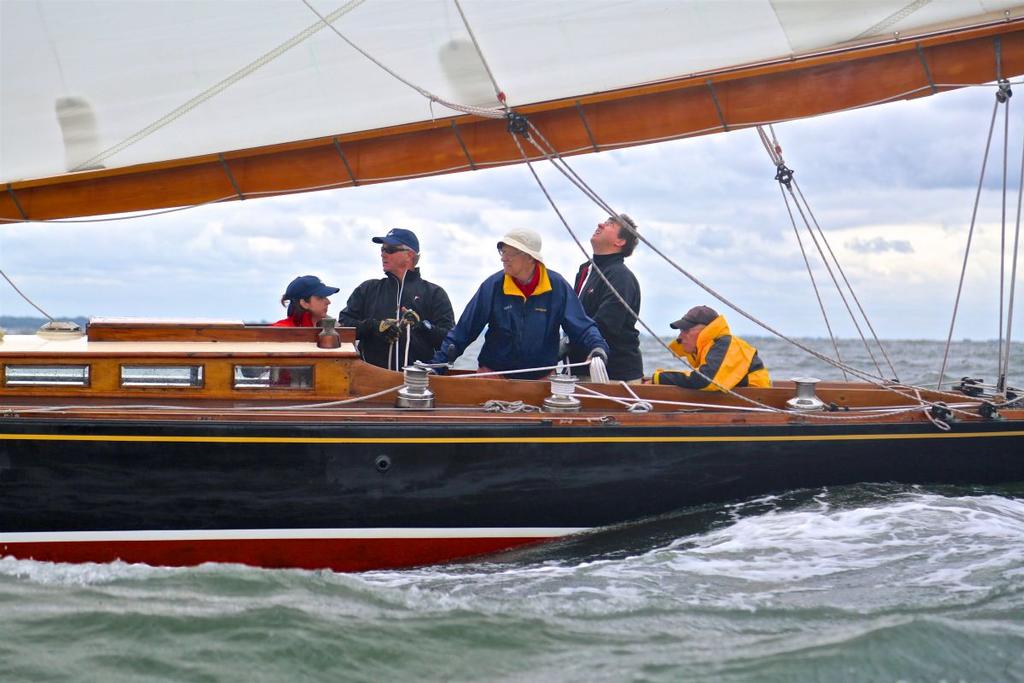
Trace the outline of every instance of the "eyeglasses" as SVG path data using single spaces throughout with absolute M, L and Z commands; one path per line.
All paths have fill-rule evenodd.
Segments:
M 381 252 L 388 254 L 393 254 L 401 252 L 412 251 L 408 247 L 396 246 L 387 245 L 381 247 Z
M 524 255 L 526 253 L 507 245 L 503 245 L 498 248 L 498 252 L 500 256 L 510 258 L 510 259 L 520 255 Z

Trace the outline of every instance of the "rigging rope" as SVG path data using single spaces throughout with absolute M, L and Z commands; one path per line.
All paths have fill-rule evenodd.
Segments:
M 783 197 L 792 222 L 793 218 L 785 191 L 788 191 L 794 202 L 807 230 L 865 348 L 880 377 L 884 376 L 883 372 L 868 341 L 865 336 L 855 315 L 831 266 L 833 262 L 872 335 L 875 343 L 879 348 L 888 364 L 893 377 L 898 383 L 898 375 L 858 298 L 827 238 L 810 207 L 790 169 L 786 167 L 773 127 L 769 126 L 773 141 L 769 143 L 763 128 L 759 126 L 758 131 L 765 148 L 778 170 L 775 178 L 779 181 L 781 190 L 784 185 Z M 822 249 L 821 242 L 825 245 L 831 258 L 831 262 Z M 837 358 L 841 361 L 835 337 L 832 336 L 833 343 L 836 347 Z M 832 332 L 822 305 L 822 311 L 831 336 Z M 820 242 L 811 226 L 812 221 L 817 230 Z M 818 300 L 821 306 L 822 301 L 819 295 Z M 810 275 L 810 267 L 808 263 L 808 271 Z M 800 245 L 803 252 L 802 241 Z M 804 253 L 805 263 L 807 259 Z
M 773 138 L 770 143 L 762 127 L 758 125 L 757 130 L 762 143 L 777 169 L 776 178 L 779 182 L 779 188 L 799 247 L 827 330 L 835 352 L 837 361 L 842 362 L 839 346 L 833 331 L 801 238 L 796 222 L 783 186 L 792 183 L 793 174 L 791 170 L 786 167 L 781 151 L 781 147 L 775 137 L 774 130 L 769 126 Z M 850 380 L 847 372 L 843 370 L 844 380 Z
M 634 393 L 635 402 L 623 397 L 607 395 L 585 386 L 577 386 L 576 389 L 585 393 L 581 394 L 575 393 L 571 396 L 580 399 L 600 399 L 630 406 L 630 412 L 647 412 L 646 408 L 632 409 L 632 406 L 640 406 L 644 403 L 648 406 L 665 405 L 697 410 L 708 409 L 717 411 L 730 410 L 747 412 L 778 413 L 792 415 L 793 413 L 768 406 L 764 408 L 752 408 L 744 406 L 652 399 L 639 399 Z M 834 415 L 823 415 L 811 413 L 799 413 L 803 417 L 826 419 L 838 421 L 856 421 L 925 411 L 930 420 L 935 423 L 933 417 L 929 412 L 934 405 L 919 397 L 920 404 L 898 407 L 887 406 L 863 408 L 856 414 L 838 416 Z M 939 405 L 943 409 L 954 411 L 954 406 Z M 937 424 L 940 429 L 945 429 Z
M 996 394 L 1005 395 L 1007 391 L 1006 379 L 1009 371 L 1009 354 L 1011 346 L 1012 328 L 1017 266 L 1019 249 L 1021 218 L 1022 198 L 1024 198 L 1024 144 L 1022 150 L 1021 170 L 1019 178 L 1018 199 L 1014 239 L 1013 254 L 1011 264 L 1010 287 L 1006 328 L 1006 342 L 1000 362 L 1000 369 L 996 385 Z
M 597 383 L 606 384 L 610 382 L 606 367 L 604 362 L 599 356 L 595 355 L 589 362 L 589 373 L 592 382 Z
M 1007 242 L 1007 160 L 1010 150 L 1010 98 L 1013 93 L 1009 89 L 1005 90 L 1000 87 L 998 92 L 1007 95 L 1003 101 L 1006 105 L 1002 110 L 1002 215 L 999 225 L 999 341 L 997 366 L 1001 365 L 1002 355 L 1002 305 L 1005 301 L 1002 297 L 1002 290 L 1006 282 Z
M 501 109 L 489 108 L 459 104 L 446 100 L 424 88 L 415 84 L 403 77 L 349 39 L 342 33 L 306 0 L 301 1 L 329 28 L 340 38 L 364 57 L 394 78 L 420 94 L 431 102 L 435 102 L 455 111 L 487 118 L 505 118 L 505 112 Z
M 520 146 L 520 150 L 526 164 L 538 185 L 547 198 L 553 209 L 574 241 L 584 254 L 588 254 L 566 221 L 533 167 L 532 163 Z M 711 378 L 697 370 L 693 369 L 696 374 L 706 380 L 711 384 L 719 388 L 722 392 L 735 397 L 764 411 L 788 414 L 787 411 L 768 405 L 721 386 Z M 736 310 L 747 315 L 740 309 L 720 296 L 703 283 L 693 277 L 670 258 L 655 247 L 638 233 L 634 233 L 641 240 L 650 247 L 671 265 L 714 296 Z M 591 263 L 597 273 L 605 282 L 630 314 L 635 314 L 609 282 L 600 269 L 594 266 L 591 258 Z M 667 345 L 642 319 L 637 316 L 638 321 L 648 333 L 674 357 L 675 355 Z M 834 416 L 808 412 L 805 416 L 811 419 L 826 420 L 840 420 L 849 419 L 848 417 Z M 790 340 L 795 345 L 806 350 L 813 355 L 835 366 L 836 362 L 821 354 L 800 344 L 794 340 Z M 912 397 L 897 390 L 893 385 L 881 384 L 867 379 L 870 383 L 908 398 Z M 531 141 L 541 152 L 547 154 L 528 135 L 526 139 Z M 863 379 L 866 374 L 851 368 L 851 373 L 861 375 Z M 617 215 L 611 208 L 606 206 L 610 214 Z M 519 145 L 518 137 L 513 135 L 517 145 Z M 558 160 L 568 167 L 563 158 Z M 775 333 L 785 339 L 789 339 L 780 333 Z M 965 411 L 960 411 L 966 415 L 970 414 Z M 927 405 L 932 405 L 931 403 L 923 402 Z M 772 329 L 762 324 L 767 329 Z M 599 197 L 595 200 L 601 201 Z M 584 184 L 581 178 L 580 183 Z M 917 406 L 913 410 L 918 410 Z M 554 164 L 553 160 L 549 159 Z
M 887 363 L 894 377 L 898 382 L 898 374 L 882 342 L 875 331 L 872 324 L 847 277 L 838 259 L 835 255 L 825 235 L 804 196 L 798 182 L 794 179 L 793 183 L 796 190 L 807 209 L 812 221 L 826 246 L 855 303 L 872 335 L 875 342 Z
M 807 271 L 810 280 L 831 341 L 836 354 L 836 360 L 842 363 L 842 359 L 837 340 L 834 334 L 822 299 L 815 279 L 791 208 L 782 183 L 780 181 L 779 186 L 781 195 L 784 201 L 787 212 L 790 218 L 792 227 L 804 261 Z M 849 377 L 845 369 L 843 370 L 844 380 L 848 381 Z
M 217 412 L 232 413 L 240 413 L 266 411 L 312 410 L 342 406 L 372 399 L 397 391 L 406 385 L 403 384 L 369 394 L 352 398 L 312 404 L 301 404 L 278 406 L 236 406 L 217 408 Z M 185 411 L 209 410 L 209 406 L 193 406 L 145 404 L 98 405 L 79 404 L 79 405 L 50 406 L 31 408 L 16 408 L 15 413 L 35 413 L 58 412 L 69 410 L 123 410 L 127 409 Z
M 491 68 L 482 50 L 474 32 L 468 20 L 461 4 L 460 0 L 453 0 L 476 51 L 492 84 L 497 100 L 502 104 L 507 113 L 509 109 L 506 100 L 506 96 L 499 86 Z
M 460 374 L 453 377 L 457 379 L 466 378 L 474 378 L 498 376 L 539 372 L 544 371 L 556 371 L 560 366 L 556 363 L 555 365 L 511 370 L 491 371 L 480 372 Z M 591 364 L 589 360 L 572 364 L 566 364 L 562 366 L 567 368 L 576 367 L 580 367 Z
M 264 66 L 289 50 L 303 42 L 323 28 L 321 22 L 316 22 L 278 46 L 254 60 L 224 79 L 210 87 L 162 117 L 116 144 L 83 162 L 71 170 L 76 171 L 93 168 L 108 158 L 133 145 L 174 121 Z M 364 2 L 366 0 L 352 0 L 322 19 L 328 25 Z
M 1008 176 L 1007 172 L 1009 139 L 1009 99 L 1012 95 L 1012 90 L 1000 88 L 997 94 L 1004 94 L 1004 135 L 1002 175 L 1002 192 L 1000 242 L 999 298 L 998 365 L 1001 371 L 1001 362 L 1003 355 L 1003 331 L 1005 268 L 1006 228 L 1006 201 Z
M 953 308 L 949 330 L 944 350 L 942 363 L 937 377 L 936 389 L 940 388 L 943 382 L 956 319 L 964 282 L 977 215 L 985 174 L 998 107 L 1000 103 L 998 97 L 994 103 L 983 157 L 978 185 L 972 213 L 962 267 Z
M 846 367 L 851 373 L 869 382 L 876 377 L 866 372 L 844 364 L 840 365 L 834 360 L 804 345 L 780 332 L 743 309 L 690 273 L 646 238 L 637 232 L 637 238 L 677 271 L 712 296 L 767 331 L 801 349 L 820 360 L 836 367 Z M 556 151 L 549 153 L 542 148 L 531 138 L 527 138 L 560 172 L 596 203 L 611 214 L 615 214 L 614 210 L 595 193 Z M 551 146 L 540 132 L 531 124 L 532 128 L 546 145 Z M 645 329 L 657 339 L 660 338 L 644 324 Z M 579 241 L 575 240 L 578 246 L 583 249 Z M 534 171 L 534 178 L 539 181 Z M 563 225 L 567 225 L 562 217 Z M 881 376 L 876 379 L 885 380 Z M 595 270 L 600 274 L 600 268 Z M 556 210 L 561 219 L 561 214 Z M 530 166 L 528 159 L 526 164 Z
M 915 388 L 909 385 L 890 383 L 883 378 L 874 376 L 867 372 L 838 362 L 783 334 L 739 307 L 688 272 L 643 236 L 635 232 L 637 238 L 650 248 L 671 266 L 714 297 L 773 334 L 832 366 L 847 369 L 850 373 L 879 388 L 884 389 L 908 399 L 914 399 L 913 395 L 900 391 L 902 387 Z M 528 127 L 553 151 L 547 152 L 530 135 L 524 136 L 548 161 L 591 199 L 611 214 L 617 215 L 615 211 L 601 199 L 557 152 L 531 122 Z M 569 226 L 547 191 L 515 136 L 513 136 L 525 163 L 566 229 L 583 253 L 587 252 Z M 769 410 L 782 413 L 787 412 L 756 401 L 731 390 L 726 390 L 702 373 L 696 373 L 727 393 L 747 402 Z M 638 316 L 638 321 L 665 349 L 670 351 L 663 341 Z M 837 420 L 842 418 L 810 413 L 806 415 L 812 419 Z M 614 293 L 614 289 L 598 268 L 594 268 Z M 966 416 L 974 416 L 969 412 L 951 408 L 950 412 L 956 412 Z M 630 313 L 634 313 L 619 295 L 619 300 Z M 944 394 L 962 399 L 962 394 Z M 925 401 L 926 405 L 932 406 L 936 404 Z
M 19 289 L 7 274 L 2 270 L 0 270 L 0 274 L 21 297 L 28 303 L 41 313 L 52 322 L 55 322 L 55 319 L 35 303 Z
M 504 401 L 494 399 L 483 402 L 482 407 L 485 412 L 512 413 L 524 412 L 526 413 L 543 411 L 540 407 L 520 401 Z

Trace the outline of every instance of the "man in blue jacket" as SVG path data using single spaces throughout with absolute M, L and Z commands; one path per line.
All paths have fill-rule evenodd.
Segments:
M 478 358 L 481 372 L 554 367 L 558 360 L 560 328 L 564 329 L 572 343 L 588 350 L 588 360 L 596 355 L 607 361 L 608 347 L 595 322 L 586 315 L 572 288 L 561 275 L 545 267 L 541 253 L 542 242 L 539 234 L 529 229 L 515 229 L 506 234 L 498 244 L 503 270 L 485 279 L 467 306 L 456 325 L 446 336 L 432 363 L 452 363 L 476 339 L 486 326 L 485 341 Z M 509 375 L 519 379 L 538 379 L 550 374 L 548 369 Z

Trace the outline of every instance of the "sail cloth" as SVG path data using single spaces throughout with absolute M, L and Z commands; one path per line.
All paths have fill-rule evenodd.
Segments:
M 39 219 L 174 206 L 230 197 L 372 182 L 515 162 L 518 155 L 501 122 L 457 115 L 394 78 L 345 42 L 300 0 L 202 1 L 198 0 L 0 2 L 0 177 L 8 189 L 0 197 L 0 217 Z M 509 104 L 529 113 L 561 151 L 576 153 L 859 105 L 884 97 L 929 94 L 937 83 L 986 82 L 996 78 L 994 37 L 1000 37 L 1001 68 L 1007 77 L 1024 71 L 1024 7 L 1002 0 L 875 0 L 853 3 L 798 0 L 678 0 L 625 3 L 614 0 L 554 3 L 543 0 L 461 0 L 461 7 Z M 340 32 L 400 76 L 446 100 L 498 108 L 492 83 L 453 0 L 308 0 Z M 796 82 L 783 78 L 795 65 L 806 70 Z M 856 62 L 859 80 L 839 67 Z

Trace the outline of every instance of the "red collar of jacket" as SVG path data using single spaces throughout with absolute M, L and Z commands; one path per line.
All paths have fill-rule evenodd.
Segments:
M 503 293 L 507 295 L 520 296 L 527 298 L 536 294 L 542 294 L 552 290 L 552 288 L 546 268 L 543 264 L 538 262 L 533 275 L 529 283 L 521 283 L 505 273 L 503 287 Z

